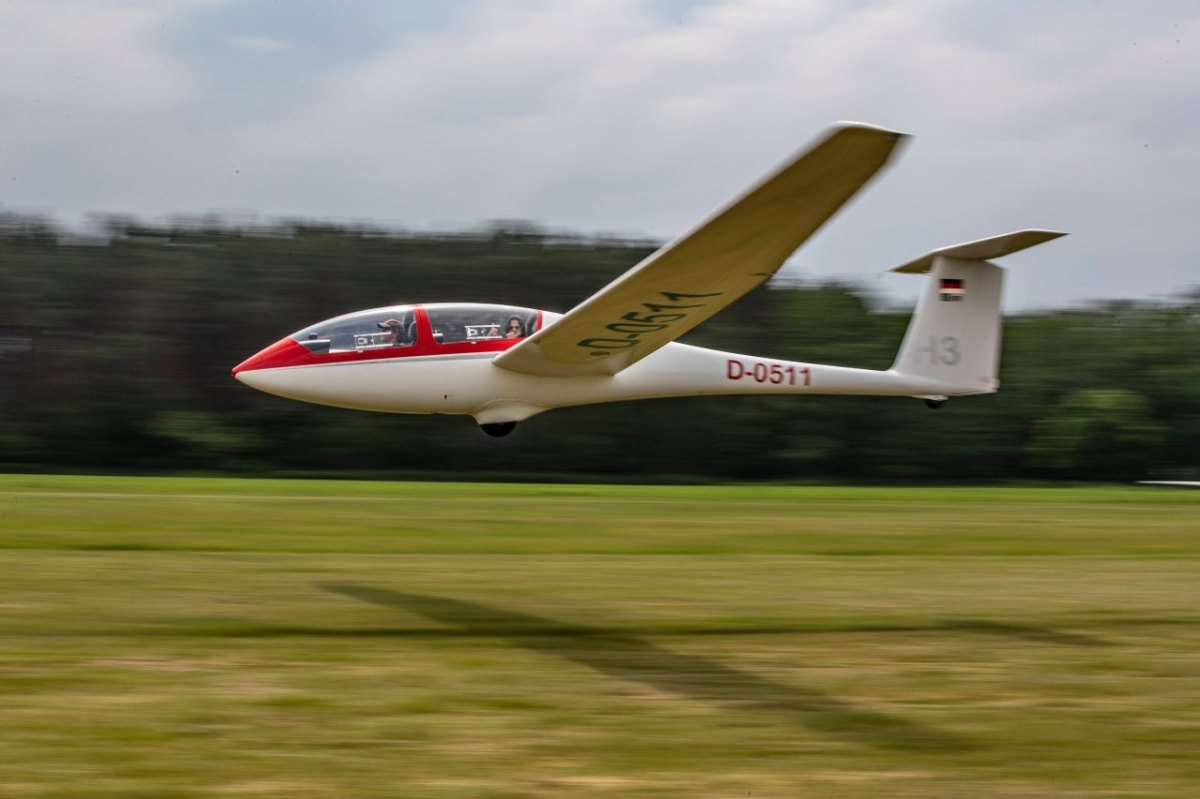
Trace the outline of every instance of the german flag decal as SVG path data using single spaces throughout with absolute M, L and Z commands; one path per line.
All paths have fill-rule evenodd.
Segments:
M 941 301 L 960 301 L 965 295 L 965 288 L 963 279 L 953 278 L 944 278 L 940 280 L 939 297 Z

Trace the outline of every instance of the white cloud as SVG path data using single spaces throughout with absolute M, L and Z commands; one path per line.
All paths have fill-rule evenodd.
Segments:
M 1077 236 L 1053 246 L 1065 269 L 1038 286 L 1077 297 L 1086 286 L 1111 295 L 1194 281 L 1197 246 L 1189 231 L 1200 208 L 1200 136 L 1195 75 L 1200 74 L 1200 13 L 1187 3 L 1020 2 L 998 6 L 943 0 L 884 2 L 713 0 L 666 19 L 650 1 L 626 0 L 572 2 L 477 0 L 416 33 L 400 30 L 356 59 L 340 58 L 321 70 L 259 72 L 232 90 L 199 73 L 194 59 L 172 50 L 164 31 L 184 26 L 190 4 L 19 1 L 0 6 L 0 95 L 8 109 L 0 134 L 0 169 L 27 176 L 28 197 L 55 208 L 83 202 L 81 210 L 129 210 L 151 215 L 222 208 L 461 225 L 492 217 L 532 217 L 556 226 L 670 236 L 687 227 L 837 119 L 861 119 L 917 134 L 914 145 L 897 166 L 799 254 L 799 265 L 826 273 L 867 274 L 935 246 L 1024 226 L 1068 226 Z M 287 52 L 286 65 L 307 56 L 319 36 L 299 48 L 267 26 L 238 24 L 239 2 L 214 6 L 231 17 L 213 44 L 251 55 Z M 1138 261 L 1137 287 L 1124 265 Z M 70 181 L 61 174 L 64 159 L 75 166 Z
M 169 58 L 154 48 L 154 31 L 170 12 L 152 4 L 120 3 L 101 4 L 84 0 L 65 0 L 49 3 L 32 0 L 12 0 L 0 6 L 0 103 L 54 106 L 82 113 L 121 112 L 132 107 L 163 101 L 178 93 L 186 77 Z

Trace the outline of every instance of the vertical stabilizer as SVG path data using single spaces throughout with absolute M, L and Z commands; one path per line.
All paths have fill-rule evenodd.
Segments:
M 936 250 L 893 270 L 908 273 L 928 273 L 929 277 L 892 368 L 895 373 L 934 381 L 942 387 L 938 391 L 946 396 L 988 393 L 997 391 L 1001 330 L 1000 306 L 1004 270 L 983 259 L 999 257 L 1065 235 L 1054 231 L 1026 230 Z

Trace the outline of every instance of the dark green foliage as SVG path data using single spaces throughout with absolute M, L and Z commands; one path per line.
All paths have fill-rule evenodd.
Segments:
M 102 238 L 88 242 L 63 235 L 43 219 L 0 217 L 0 289 L 6 315 L 0 322 L 0 468 L 282 471 L 448 472 L 506 474 L 682 475 L 756 479 L 978 479 L 1021 478 L 1117 479 L 1195 475 L 1200 446 L 1200 292 L 1165 303 L 1119 302 L 1008 319 L 1001 395 L 957 400 L 936 413 L 911 400 L 871 398 L 694 398 L 559 410 L 531 420 L 503 441 L 486 437 L 466 418 L 388 416 L 308 406 L 258 394 L 230 379 L 229 368 L 259 348 L 314 321 L 361 308 L 405 302 L 486 301 L 562 310 L 570 308 L 652 251 L 654 244 L 553 235 L 525 223 L 504 223 L 476 233 L 418 234 L 308 223 L 242 229 L 211 221 L 157 227 L 111 217 Z M 875 309 L 850 286 L 759 288 L 688 336 L 690 343 L 789 359 L 874 368 L 889 366 L 909 315 Z

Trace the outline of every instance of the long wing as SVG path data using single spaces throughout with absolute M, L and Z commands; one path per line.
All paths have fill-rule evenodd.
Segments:
M 557 321 L 495 358 L 494 364 L 513 371 L 552 376 L 614 374 L 684 334 L 772 276 L 785 260 L 850 198 L 886 163 L 904 135 L 877 127 L 845 122 L 825 134 L 821 139 L 683 236 L 664 246 Z

